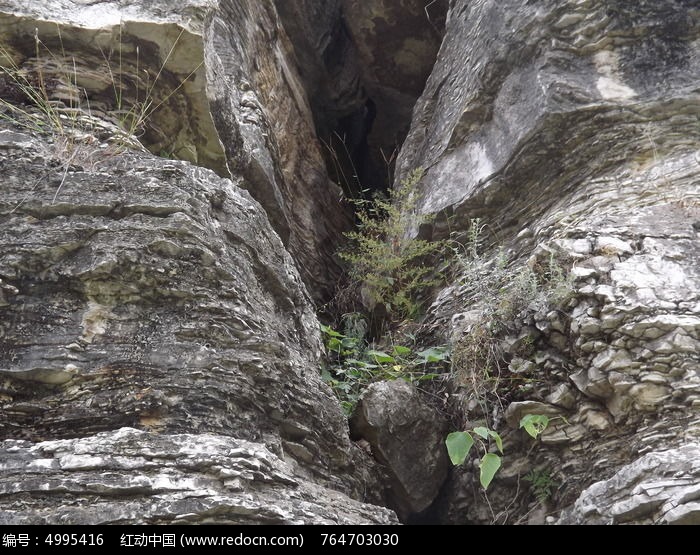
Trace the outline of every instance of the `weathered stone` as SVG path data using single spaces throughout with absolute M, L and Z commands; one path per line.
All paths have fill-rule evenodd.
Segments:
M 295 475 L 293 467 L 274 454 L 263 444 L 215 434 L 162 434 L 123 428 L 83 438 L 47 441 L 33 444 L 26 441 L 7 440 L 0 443 L 0 469 L 4 475 L 0 487 L 0 525 L 39 524 L 169 524 L 174 522 L 182 524 L 396 524 L 395 516 L 387 509 L 361 503 L 342 494 Z M 57 503 L 57 494 L 69 497 L 70 503 Z M 42 502 L 43 495 L 54 501 Z
M 624 254 L 630 254 L 634 251 L 627 242 L 612 236 L 602 236 L 597 238 L 595 245 L 595 253 L 610 256 L 618 256 Z
M 576 398 L 569 386 L 565 384 L 560 384 L 546 397 L 546 401 L 550 404 L 560 406 L 566 409 L 571 409 L 575 406 Z
M 416 108 L 411 129 L 398 159 L 399 178 L 418 165 L 426 169 L 417 212 L 434 217 L 432 237 L 467 234 L 474 217 L 498 230 L 491 239 L 512 256 L 507 268 L 515 273 L 520 265 L 545 276 L 551 259 L 570 272 L 569 302 L 552 294 L 548 304 L 503 324 L 511 337 L 534 319 L 541 333 L 527 358 L 537 366 L 527 373 L 540 379 L 532 388 L 511 388 L 512 380 L 503 380 L 486 411 L 475 401 L 467 418 L 489 418 L 497 424 L 505 416 L 498 406 L 504 397 L 515 403 L 555 402 L 562 385 L 573 383 L 585 396 L 576 395 L 568 427 L 560 423 L 543 434 L 541 449 L 522 446 L 536 466 L 566 467 L 566 478 L 553 503 L 563 509 L 602 472 L 613 473 L 645 452 L 680 446 L 698 431 L 692 407 L 697 395 L 699 341 L 694 312 L 700 298 L 700 247 L 694 222 L 700 220 L 698 93 L 700 69 L 700 20 L 697 8 L 687 3 L 609 4 L 568 1 L 535 3 L 457 0 L 451 5 L 441 52 Z M 452 288 L 453 304 L 433 305 L 428 317 L 433 330 L 442 322 L 446 338 L 460 335 L 450 323 L 450 307 L 469 306 L 471 310 L 494 311 L 487 299 Z M 512 501 L 516 481 L 493 484 L 488 495 L 496 515 L 528 513 L 526 500 Z M 483 518 L 476 496 L 470 496 L 465 481 L 445 514 Z M 539 316 L 545 310 L 558 310 L 564 332 Z M 506 409 L 511 427 L 517 418 L 512 408 Z M 498 365 L 502 376 L 507 364 Z
M 0 202 L 0 267 L 3 283 L 18 290 L 0 310 L 1 437 L 40 442 L 47 439 L 82 438 L 67 443 L 59 463 L 65 469 L 101 469 L 112 431 L 127 426 L 164 433 L 215 434 L 268 445 L 287 460 L 293 473 L 359 497 L 376 490 L 371 461 L 349 441 L 346 422 L 334 396 L 321 380 L 319 325 L 299 274 L 259 204 L 232 181 L 187 163 L 130 152 L 100 158 L 99 171 L 61 165 L 53 145 L 41 136 L 15 131 L 26 147 L 0 133 L 0 163 L 4 169 Z M 50 503 L 39 497 L 16 504 L 12 523 L 60 509 L 62 482 L 47 480 Z M 247 512 L 249 522 L 268 520 L 265 506 L 253 503 Z M 100 453 L 90 451 L 91 435 L 106 431 Z M 111 520 L 107 505 L 96 519 Z M 77 522 L 88 513 L 77 511 L 72 522 Z M 136 522 L 142 513 L 135 509 L 130 520 Z M 161 515 L 177 515 L 175 505 Z M 148 501 L 134 498 L 136 509 Z M 128 490 L 130 477 L 119 478 Z M 26 183 L 37 184 L 28 193 Z M 71 445 L 82 450 L 71 454 Z
M 226 151 L 229 167 L 244 178 L 251 195 L 262 204 L 271 222 L 295 261 L 311 295 L 318 301 L 326 301 L 333 293 L 340 270 L 334 258 L 343 231 L 349 228 L 351 221 L 348 209 L 341 202 L 341 189 L 328 177 L 323 158 L 322 147 L 315 134 L 309 101 L 299 69 L 297 53 L 272 2 L 219 0 L 210 16 L 205 38 L 207 57 L 208 92 L 214 121 Z
M 610 396 L 612 392 L 612 388 L 608 380 L 607 375 L 595 367 L 592 366 L 587 369 L 582 369 L 570 376 L 571 380 L 581 392 L 591 397 L 604 399 Z
M 525 401 L 521 402 L 514 402 L 509 405 L 505 412 L 505 417 L 510 427 L 518 429 L 520 420 L 525 416 L 529 414 L 551 416 L 560 416 L 562 412 L 561 408 L 549 404 L 533 401 Z
M 595 483 L 583 492 L 572 507 L 564 511 L 559 520 L 559 524 L 610 524 L 633 521 L 637 523 L 657 523 L 698 524 L 700 517 L 697 500 L 700 475 L 700 444 L 690 443 L 679 448 L 646 454 L 622 468 L 610 479 Z
M 0 7 L 0 20 L 4 41 L 13 44 L 22 56 L 20 68 L 36 72 L 34 31 L 52 51 L 45 53 L 45 80 L 71 81 L 75 72 L 80 75 L 80 89 L 72 94 L 87 96 L 90 111 L 118 121 L 133 106 L 137 113 L 146 102 L 153 106 L 144 120 L 141 141 L 154 153 L 191 161 L 214 170 L 222 176 L 244 177 L 242 185 L 263 205 L 273 226 L 296 261 L 305 282 L 315 300 L 327 300 L 340 271 L 333 257 L 341 232 L 351 225 L 347 208 L 340 203 L 340 188 L 330 181 L 314 129 L 308 98 L 297 70 L 294 50 L 273 7 L 256 1 L 188 0 L 174 10 L 168 1 L 110 0 L 89 5 L 73 0 L 62 2 L 31 2 L 11 0 Z M 59 65 L 61 56 L 65 56 L 67 70 Z M 58 70 L 52 68 L 53 60 L 59 60 Z M 115 100 L 115 89 L 124 88 Z M 71 108 L 78 100 L 69 100 Z
M 697 469 L 692 464 L 658 464 L 646 458 L 670 448 L 679 462 L 699 458 L 684 451 L 700 433 L 700 339 L 699 146 L 700 13 L 691 2 L 628 3 L 476 1 L 451 1 L 440 53 L 424 88 L 422 82 L 443 33 L 441 16 L 447 2 L 368 0 L 188 1 L 175 12 L 167 1 L 119 0 L 88 3 L 68 0 L 59 2 L 4 2 L 0 10 L 0 39 L 28 75 L 50 75 L 47 90 L 65 111 L 87 91 L 95 110 L 82 116 L 83 127 L 50 142 L 7 124 L 0 131 L 0 165 L 4 174 L 0 199 L 0 350 L 2 434 L 33 441 L 6 447 L 7 453 L 20 453 L 31 475 L 0 482 L 13 504 L 11 519 L 48 518 L 50 506 L 67 521 L 160 518 L 193 513 L 195 522 L 238 522 L 242 512 L 250 522 L 340 522 L 332 507 L 336 490 L 382 502 L 377 471 L 365 452 L 350 443 L 338 405 L 318 377 L 320 342 L 315 318 L 302 280 L 317 301 L 331 295 L 339 271 L 332 256 L 341 232 L 352 223 L 324 166 L 341 146 L 351 146 L 350 159 L 370 161 L 349 172 L 348 182 L 382 183 L 380 146 L 390 167 L 416 96 L 420 95 L 397 165 L 399 180 L 416 166 L 424 169 L 415 212 L 435 218 L 417 231 L 426 238 L 463 237 L 478 217 L 490 232 L 481 257 L 488 278 L 490 247 L 502 243 L 509 273 L 527 267 L 539 289 L 511 321 L 483 322 L 502 309 L 460 282 L 448 284 L 428 311 L 424 333 L 458 342 L 476 322 L 495 332 L 486 393 L 446 394 L 471 419 L 500 429 L 505 416 L 512 425 L 524 407 L 556 410 L 567 418 L 554 420 L 535 447 L 517 430 L 503 432 L 509 453 L 485 505 L 471 467 L 453 472 L 443 513 L 450 522 L 520 521 L 536 512 L 521 477 L 531 469 L 551 469 L 559 483 L 546 512 L 571 511 L 577 522 L 697 522 Z M 119 457 L 117 477 L 105 477 L 124 425 L 160 432 L 136 438 L 159 453 L 180 442 L 240 442 L 263 453 L 201 472 L 189 484 L 181 468 L 145 456 Z M 141 63 L 159 106 L 140 138 L 151 150 L 205 165 L 219 174 L 141 155 L 116 155 L 113 138 L 139 150 L 136 138 L 118 132 L 109 72 L 100 69 L 120 51 L 126 108 L 139 102 L 135 63 Z M 436 459 L 428 490 L 410 498 L 414 445 L 407 443 L 392 462 L 403 478 L 392 477 L 394 501 L 405 516 L 430 504 L 445 469 Z M 75 58 L 83 92 L 49 59 L 35 59 L 34 28 L 49 47 Z M 56 476 L 55 486 L 101 501 L 93 515 L 62 502 L 66 491 L 37 496 L 37 476 Z M 337 510 L 351 515 L 347 522 L 385 522 L 385 512 L 338 497 Z M 149 477 L 164 469 L 176 476 L 155 496 Z M 592 482 L 617 473 L 635 476 L 582 494 Z M 132 499 L 108 506 L 107 493 L 126 489 Z M 0 78 L 0 93 L 20 103 L 22 95 Z M 48 439 L 63 446 L 57 453 L 31 451 Z M 242 467 L 270 481 L 251 486 Z M 338 136 L 340 142 L 322 147 L 316 137 Z M 444 459 L 444 429 L 434 443 Z M 207 500 L 202 506 L 192 505 L 193 491 Z M 93 448 L 89 440 L 99 431 L 101 448 Z M 416 421 L 393 405 L 402 422 Z M 187 497 L 171 503 L 173 490 Z M 260 206 L 236 187 L 248 189 Z
M 403 517 L 426 510 L 435 499 L 447 475 L 448 459 L 444 442 L 447 432 L 447 424 L 439 413 L 425 403 L 414 386 L 402 380 L 374 383 L 365 390 L 351 418 L 351 431 L 354 436 L 364 438 L 369 442 L 373 454 L 385 467 L 390 476 L 390 488 L 389 495 L 393 507 Z

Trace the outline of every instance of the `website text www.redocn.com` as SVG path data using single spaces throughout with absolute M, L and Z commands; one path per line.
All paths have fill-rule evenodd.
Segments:
M 247 546 L 264 547 L 262 546 L 277 547 L 303 547 L 304 539 L 302 534 L 296 535 L 274 536 L 269 537 L 263 536 L 246 535 L 241 533 L 233 536 L 202 536 L 182 534 L 180 537 L 180 545 L 183 547 L 204 547 Z

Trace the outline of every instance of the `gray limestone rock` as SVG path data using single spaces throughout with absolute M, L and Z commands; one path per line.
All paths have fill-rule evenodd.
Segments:
M 669 524 L 700 524 L 700 443 L 690 443 L 678 448 L 649 453 L 623 467 L 610 478 L 596 483 L 584 490 L 573 506 L 562 513 L 558 524 L 613 524 L 631 522 L 642 524 L 662 523 Z
M 259 205 L 243 188 L 209 170 L 143 153 L 96 150 L 93 168 L 67 164 L 56 144 L 40 134 L 3 130 L 0 134 L 0 163 L 3 173 L 0 201 L 0 271 L 5 301 L 0 308 L 0 438 L 22 440 L 17 449 L 43 461 L 42 448 L 28 443 L 59 440 L 63 455 L 49 465 L 90 466 L 85 478 L 98 489 L 116 488 L 137 495 L 124 518 L 137 523 L 148 500 L 138 498 L 139 484 L 129 486 L 132 476 L 118 476 L 130 463 L 115 467 L 113 479 L 102 483 L 98 477 L 111 443 L 120 439 L 113 431 L 126 426 L 151 431 L 154 436 L 128 432 L 128 444 L 151 443 L 174 434 L 191 434 L 187 442 L 210 441 L 250 442 L 285 459 L 287 472 L 300 479 L 361 497 L 379 492 L 371 459 L 349 441 L 345 418 L 329 388 L 320 380 L 320 328 L 309 297 L 292 260 Z M 41 478 L 41 463 L 36 463 L 38 474 L 15 486 L 3 478 L 2 484 L 20 497 L 42 485 L 46 493 L 14 505 L 10 522 L 51 520 L 49 512 L 62 508 L 63 478 Z M 164 498 L 153 518 L 176 518 L 178 511 L 216 514 L 220 507 L 243 511 L 248 522 L 286 521 L 282 513 L 268 516 L 263 501 L 217 501 L 218 484 L 199 503 Z M 93 516 L 101 522 L 119 519 L 106 505 Z M 87 512 L 72 512 L 66 497 L 66 518 L 77 523 Z M 329 506 L 311 520 L 331 519 Z M 288 521 L 304 520 L 300 512 L 291 512 Z M 151 468 L 166 463 L 140 461 Z M 184 489 L 195 492 L 198 483 L 192 482 Z
M 358 502 L 342 494 L 295 475 L 293 469 L 263 444 L 215 434 L 163 434 L 122 428 L 78 439 L 54 440 L 36 443 L 14 440 L 0 441 L 0 467 L 3 477 L 0 487 L 0 525 L 51 524 L 315 524 L 394 524 L 397 520 L 390 510 Z M 67 503 L 56 502 L 62 495 Z
M 550 258 L 572 277 L 559 282 L 569 293 L 549 296 L 548 307 L 532 308 L 505 324 L 510 338 L 534 323 L 539 333 L 528 353 L 518 344 L 506 347 L 492 399 L 474 399 L 470 388 L 463 388 L 469 420 L 487 419 L 496 427 L 506 414 L 513 424 L 520 403 L 541 403 L 544 399 L 567 408 L 566 423 L 559 422 L 535 449 L 516 432 L 501 431 L 512 448 L 504 460 L 503 474 L 514 478 L 495 482 L 488 493 L 494 513 L 479 510 L 480 498 L 470 494 L 471 481 L 462 482 L 445 511 L 445 521 L 515 521 L 534 507 L 513 469 L 547 468 L 561 485 L 548 501 L 551 512 L 571 506 L 584 488 L 650 452 L 681 447 L 700 434 L 697 406 L 700 402 L 700 337 L 697 326 L 700 291 L 700 245 L 694 224 L 700 217 L 699 111 L 700 12 L 693 2 L 634 3 L 479 1 L 456 0 L 450 6 L 443 45 L 413 116 L 412 126 L 398 160 L 398 178 L 417 166 L 425 169 L 419 211 L 434 216 L 432 237 L 466 235 L 474 217 L 489 230 L 482 246 L 502 245 L 513 273 L 523 266 L 546 277 Z M 455 342 L 471 331 L 452 318 L 466 311 L 488 315 L 495 309 L 453 282 L 439 295 L 428 316 L 430 326 Z M 605 486 L 600 486 L 594 503 L 607 504 Z M 527 360 L 533 364 L 513 364 L 516 374 L 507 369 L 510 360 Z M 497 259 L 496 251 L 483 253 L 483 260 Z M 679 481 L 689 468 L 678 466 Z M 542 316 L 553 309 L 557 319 Z
M 447 475 L 448 458 L 444 442 L 447 431 L 446 422 L 436 410 L 428 406 L 414 386 L 402 380 L 373 383 L 364 392 L 351 418 L 351 431 L 354 436 L 364 438 L 369 444 L 373 454 L 384 466 L 389 476 L 389 496 L 392 507 L 404 517 L 421 512 L 428 508 L 435 499 Z
M 313 298 L 326 301 L 340 270 L 332 258 L 340 235 L 350 224 L 347 208 L 340 203 L 340 190 L 328 177 L 305 90 L 297 69 L 297 60 L 291 44 L 272 4 L 246 0 L 189 0 L 179 3 L 176 10 L 168 1 L 112 0 L 86 4 L 77 0 L 43 2 L 10 0 L 0 5 L 0 22 L 4 42 L 10 45 L 16 66 L 21 70 L 44 75 L 50 99 L 81 107 L 117 122 L 145 113 L 136 130 L 142 143 L 154 154 L 190 161 L 212 169 L 222 176 L 244 177 L 242 184 L 263 206 L 273 226 L 293 256 Z M 44 47 L 37 59 L 34 38 L 35 30 Z

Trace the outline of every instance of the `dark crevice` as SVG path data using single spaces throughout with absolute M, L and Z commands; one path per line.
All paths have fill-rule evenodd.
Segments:
M 376 10 L 367 10 L 367 4 L 340 0 L 332 4 L 313 8 L 317 21 L 311 26 L 293 3 L 277 0 L 276 5 L 286 31 L 294 46 L 299 70 L 309 98 L 317 135 L 322 143 L 328 173 L 350 198 L 367 198 L 392 186 L 395 160 L 410 127 L 413 106 L 419 97 L 430 74 L 442 41 L 448 4 L 447 0 L 434 0 L 427 9 L 424 2 L 407 1 L 399 5 L 378 5 Z
M 376 104 L 371 98 L 367 98 L 363 105 L 349 114 L 339 118 L 336 128 L 332 131 L 326 143 L 329 147 L 329 171 L 333 179 L 342 186 L 346 194 L 353 198 L 358 198 L 379 190 L 386 190 L 389 185 L 386 179 L 377 179 L 378 172 L 373 160 L 368 139 L 377 114 Z

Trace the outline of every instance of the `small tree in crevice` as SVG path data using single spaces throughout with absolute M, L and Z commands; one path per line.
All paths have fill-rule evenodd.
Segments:
M 422 291 L 439 283 L 441 276 L 440 271 L 427 264 L 427 260 L 446 251 L 444 241 L 432 242 L 412 236 L 410 232 L 429 220 L 430 216 L 416 215 L 417 186 L 423 175 L 422 169 L 417 169 L 410 173 L 396 189 L 390 190 L 387 197 L 377 196 L 371 200 L 358 199 L 351 201 L 355 204 L 358 222 L 356 230 L 344 233 L 349 242 L 339 253 L 340 258 L 347 263 L 351 283 L 349 287 L 359 295 L 365 308 L 370 312 L 376 313 L 378 308 L 389 320 L 396 322 L 417 316 L 420 308 L 418 297 Z

